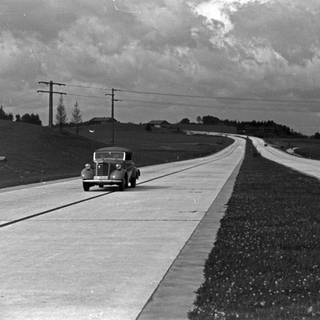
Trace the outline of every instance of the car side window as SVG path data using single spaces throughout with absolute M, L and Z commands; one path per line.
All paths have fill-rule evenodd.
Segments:
M 126 153 L 125 160 L 132 160 L 132 154 L 130 153 Z

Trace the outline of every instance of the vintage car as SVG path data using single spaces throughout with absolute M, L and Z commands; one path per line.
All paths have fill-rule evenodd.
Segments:
M 93 165 L 87 164 L 85 166 L 81 173 L 84 191 L 89 191 L 90 187 L 96 185 L 102 188 L 106 185 L 117 185 L 120 191 L 122 191 L 130 185 L 133 189 L 136 185 L 136 181 L 140 175 L 140 170 L 135 165 L 133 158 L 133 152 L 127 148 L 117 147 L 105 147 L 96 150 L 93 155 Z

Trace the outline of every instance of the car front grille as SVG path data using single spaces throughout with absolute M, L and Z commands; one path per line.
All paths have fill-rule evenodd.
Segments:
M 97 166 L 97 170 L 96 175 L 99 176 L 108 176 L 109 174 L 108 170 L 109 168 L 108 164 L 104 163 L 98 163 Z
M 101 176 L 108 177 L 109 180 L 110 178 L 110 173 L 112 173 L 115 169 L 116 171 L 116 167 L 115 163 L 98 163 L 96 167 L 96 176 Z

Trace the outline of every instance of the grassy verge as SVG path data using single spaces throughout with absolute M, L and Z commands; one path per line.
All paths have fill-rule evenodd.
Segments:
M 296 153 L 306 158 L 317 159 L 315 160 L 320 160 L 320 139 L 304 138 L 306 139 L 286 139 L 275 138 L 271 139 L 267 139 L 269 143 L 275 146 L 284 150 L 295 147 L 295 153 Z
M 318 144 L 317 142 L 317 149 L 312 145 L 303 146 L 299 147 L 294 152 L 306 158 L 314 159 L 316 160 L 320 160 L 320 140 Z
M 320 319 L 320 225 L 319 206 L 320 184 L 317 179 L 311 178 L 256 155 L 253 145 L 248 144 L 246 155 L 225 215 L 221 222 L 214 247 L 207 260 L 204 271 L 205 281 L 198 290 L 194 310 L 188 314 L 191 320 L 202 320 L 219 319 L 223 320 L 240 319 L 268 320 Z
M 7 156 L 7 162 L 0 162 L 0 187 L 4 187 L 56 179 L 78 176 L 85 163 L 92 161 L 93 150 L 110 144 L 111 125 L 89 126 L 91 127 L 81 126 L 79 136 L 74 134 L 74 128 L 65 128 L 62 133 L 57 129 L 52 129 L 24 123 L 16 123 L 9 121 L 0 120 L 0 156 Z M 143 126 L 126 124 L 116 124 L 116 144 L 133 149 L 135 153 L 135 160 L 138 166 L 188 159 L 214 153 L 231 144 L 233 140 L 223 137 L 202 137 L 188 136 L 180 132 L 163 129 L 147 132 Z

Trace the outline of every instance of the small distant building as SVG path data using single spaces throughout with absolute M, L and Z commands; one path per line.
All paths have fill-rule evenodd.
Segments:
M 169 126 L 171 124 L 168 121 L 164 120 L 153 120 L 147 123 L 149 124 L 149 125 L 153 127 L 158 128 Z
M 111 122 L 112 124 L 112 121 L 117 122 L 119 122 L 115 119 L 111 120 L 113 119 L 110 117 L 95 117 L 89 120 L 89 124 L 100 124 L 109 123 Z

